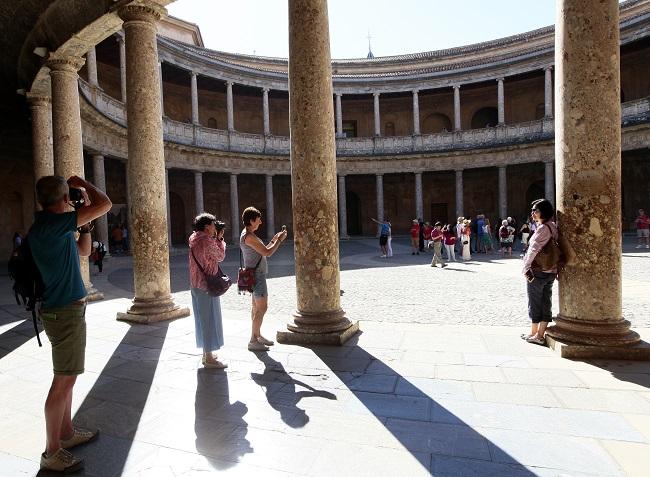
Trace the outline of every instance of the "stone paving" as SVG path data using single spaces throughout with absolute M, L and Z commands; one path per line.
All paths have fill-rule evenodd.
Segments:
M 73 413 L 78 424 L 101 427 L 99 439 L 74 451 L 87 460 L 81 476 L 195 476 L 199 475 L 338 476 L 561 476 L 647 476 L 650 468 L 650 367 L 649 363 L 606 361 L 579 362 L 560 359 L 549 349 L 525 343 L 518 337 L 527 327 L 523 284 L 519 276 L 520 260 L 490 257 L 437 270 L 427 266 L 431 256 L 411 256 L 406 245 L 397 240 L 395 258 L 380 259 L 373 240 L 342 242 L 342 305 L 352 319 L 361 321 L 362 333 L 342 347 L 301 347 L 277 345 L 268 353 L 253 354 L 245 350 L 249 329 L 249 297 L 230 292 L 222 299 L 226 345 L 219 354 L 231 366 L 225 371 L 200 369 L 200 352 L 195 348 L 193 318 L 154 325 L 132 325 L 115 321 L 115 314 L 126 309 L 131 294 L 129 258 L 111 257 L 102 276 L 93 271 L 93 281 L 106 295 L 106 300 L 88 305 L 87 369 L 77 382 Z M 12 302 L 7 276 L 0 276 L 0 412 L 3 434 L 0 443 L 0 476 L 36 475 L 44 441 L 43 404 L 51 377 L 48 341 L 39 349 L 25 313 Z M 649 254 L 625 243 L 623 295 L 627 316 L 650 342 Z M 268 337 L 283 327 L 295 301 L 290 246 L 270 261 L 271 304 L 263 330 Z M 186 255 L 182 250 L 171 261 L 176 302 L 188 304 Z M 232 250 L 224 268 L 233 274 L 238 260 Z

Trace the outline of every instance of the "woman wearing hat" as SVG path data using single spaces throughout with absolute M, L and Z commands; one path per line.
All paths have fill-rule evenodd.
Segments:
M 470 246 L 471 228 L 471 219 L 463 219 L 463 225 L 461 231 L 462 255 L 463 260 L 467 261 L 471 260 Z

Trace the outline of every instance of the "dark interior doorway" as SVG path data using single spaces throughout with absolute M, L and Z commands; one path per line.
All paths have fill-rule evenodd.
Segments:
M 448 207 L 448 203 L 431 203 L 430 208 L 430 221 L 432 224 L 438 221 L 442 222 L 444 224 L 449 223 Z
M 361 208 L 359 196 L 355 192 L 346 191 L 347 230 L 349 235 L 362 235 L 361 212 Z
M 185 231 L 185 207 L 182 198 L 177 194 L 173 192 L 170 192 L 171 240 L 173 245 L 180 244 L 187 245 L 187 239 Z

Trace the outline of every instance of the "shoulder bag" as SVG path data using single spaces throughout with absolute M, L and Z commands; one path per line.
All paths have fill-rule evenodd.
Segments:
M 224 294 L 229 289 L 232 284 L 231 279 L 221 271 L 219 264 L 215 275 L 208 275 L 195 256 L 193 250 L 191 250 L 192 256 L 200 271 L 204 274 L 207 285 L 207 293 L 212 296 L 218 297 Z
M 244 267 L 243 258 L 243 254 L 240 245 L 240 265 L 238 273 L 238 293 L 245 293 L 247 292 L 252 293 L 254 287 L 256 283 L 255 276 L 255 272 L 259 265 L 262 259 L 262 255 L 253 269 Z

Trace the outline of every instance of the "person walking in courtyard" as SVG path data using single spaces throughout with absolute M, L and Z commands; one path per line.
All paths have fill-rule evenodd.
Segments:
M 463 227 L 464 217 L 458 217 L 457 222 L 454 227 L 456 227 L 454 229 L 456 233 L 456 241 L 457 253 L 462 256 L 462 250 L 463 246 L 462 241 L 462 233 Z
M 106 254 L 106 248 L 103 242 L 97 241 L 92 242 L 92 252 L 91 256 L 94 265 L 98 267 L 98 272 L 101 273 L 103 272 L 103 260 Z
M 387 256 L 388 258 L 393 257 L 392 240 L 392 226 L 390 222 L 389 218 L 385 218 L 385 222 L 388 226 L 388 236 L 386 248 L 387 248 Z
M 77 176 L 72 176 L 66 181 L 62 176 L 44 176 L 36 184 L 37 199 L 43 210 L 36 213 L 34 222 L 28 234 L 28 240 L 34 261 L 42 277 L 44 289 L 42 306 L 39 313 L 46 335 L 50 341 L 54 376 L 45 404 L 46 448 L 40 459 L 40 469 L 62 472 L 73 472 L 83 468 L 83 460 L 72 455 L 68 450 L 96 438 L 98 432 L 74 426 L 71 417 L 73 390 L 77 376 L 84 372 L 86 340 L 86 292 L 80 269 L 80 256 L 89 256 L 91 251 L 90 222 L 107 213 L 112 205 L 110 199 L 92 184 Z M 84 199 L 84 206 L 73 210 L 70 201 L 70 188 L 78 189 Z
M 205 368 L 225 369 L 228 365 L 220 361 L 214 353 L 224 345 L 224 337 L 220 301 L 220 297 L 209 295 L 206 275 L 216 275 L 220 263 L 225 259 L 226 245 L 224 239 L 225 223 L 216 220 L 215 216 L 208 213 L 203 213 L 195 217 L 193 224 L 194 231 L 189 239 L 189 265 L 192 305 L 195 324 L 196 347 L 203 349 L 202 363 Z
M 410 229 L 410 234 L 412 250 L 412 255 L 419 255 L 419 241 L 420 227 L 417 219 L 413 219 L 411 228 Z
M 432 244 L 431 233 L 432 233 L 434 229 L 429 222 L 425 222 L 424 227 L 424 251 L 428 250 L 432 248 Z
M 481 246 L 485 253 L 492 252 L 494 251 L 492 240 L 492 231 L 489 219 L 484 217 L 484 223 L 482 227 L 483 233 L 481 237 Z
M 504 256 L 507 254 L 510 256 L 512 255 L 512 246 L 514 239 L 514 228 L 510 226 L 508 220 L 503 220 L 500 228 L 499 229 L 499 234 L 501 250 Z
M 638 249 L 643 247 L 645 242 L 645 248 L 650 248 L 650 216 L 645 215 L 644 209 L 639 209 L 637 219 L 636 217 L 635 223 L 637 231 L 637 237 L 638 243 L 636 247 Z
M 445 248 L 447 252 L 447 260 L 456 262 L 455 253 L 455 249 L 456 237 L 455 226 L 448 224 L 443 228 L 443 239 Z
M 244 267 L 250 269 L 255 269 L 255 284 L 252 291 L 252 307 L 251 311 L 252 325 L 251 337 L 248 346 L 248 351 L 268 351 L 268 346 L 274 345 L 274 341 L 264 338 L 261 334 L 261 328 L 264 316 L 268 307 L 268 294 L 266 276 L 268 271 L 267 258 L 273 255 L 278 249 L 287 236 L 286 228 L 275 234 L 271 241 L 266 246 L 255 233 L 262 223 L 262 216 L 260 211 L 254 207 L 247 207 L 242 214 L 242 222 L 244 226 L 240 236 L 240 246 Z
M 525 221 L 520 229 L 521 236 L 522 250 L 522 257 L 525 256 L 528 246 L 528 241 L 531 234 L 531 231 L 530 226 L 528 221 Z
M 470 239 L 472 231 L 471 228 L 471 219 L 464 219 L 463 224 L 461 231 L 462 254 L 462 258 L 465 262 L 471 260 L 470 245 Z
M 381 258 L 388 258 L 388 240 L 390 233 L 390 223 L 386 221 L 380 221 L 374 218 L 371 218 L 372 221 L 380 225 L 380 233 L 379 242 L 381 253 Z
M 484 251 L 483 242 L 483 237 L 484 231 L 483 227 L 485 223 L 485 218 L 483 214 L 478 214 L 476 220 L 476 231 L 477 235 L 476 240 L 476 249 L 477 253 L 487 253 L 487 250 Z
M 536 262 L 536 257 L 550 240 L 558 240 L 558 228 L 552 220 L 555 213 L 551 202 L 546 199 L 538 199 L 532 203 L 532 213 L 537 226 L 536 232 L 531 236 L 528 249 L 524 258 L 523 273 L 527 280 L 528 313 L 531 320 L 531 332 L 527 335 L 522 335 L 522 338 L 531 343 L 545 345 L 545 340 L 544 334 L 548 325 L 552 320 L 552 286 L 558 271 L 556 264 L 547 269 L 542 269 Z
M 435 267 L 439 262 L 442 268 L 446 267 L 441 255 L 443 243 L 443 233 L 441 229 L 443 225 L 439 222 L 436 222 L 433 229 L 431 233 L 431 240 L 433 244 L 433 255 L 431 263 L 431 267 Z

